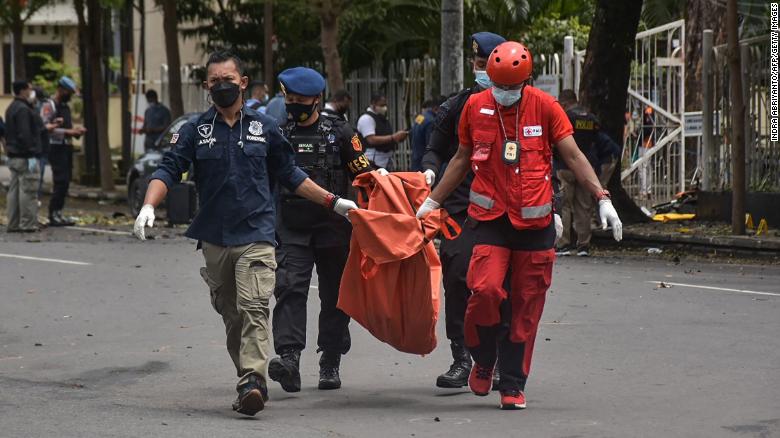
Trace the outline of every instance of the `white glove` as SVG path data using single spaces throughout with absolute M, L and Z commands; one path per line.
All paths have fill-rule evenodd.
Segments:
M 333 207 L 333 211 L 342 216 L 348 219 L 348 212 L 354 209 L 358 209 L 358 206 L 352 201 L 348 199 L 339 198 L 336 202 Z
M 147 226 L 152 227 L 155 219 L 154 211 L 154 207 L 149 204 L 145 204 L 142 208 L 139 213 L 135 222 L 133 231 L 136 237 L 141 240 L 146 240 L 144 227 Z
M 441 205 L 439 203 L 429 197 L 427 197 L 419 209 L 416 214 L 416 218 L 422 218 L 434 210 L 438 209 Z
M 555 244 L 558 244 L 557 243 L 562 236 L 563 230 L 563 226 L 561 217 L 556 213 L 555 215 L 554 213 L 554 223 L 556 236 L 555 239 Z
M 428 186 L 432 186 L 434 183 L 436 179 L 436 175 L 434 171 L 430 169 L 426 169 L 423 173 L 425 176 L 426 182 Z
M 390 174 L 389 173 L 386 169 L 382 168 L 378 168 L 377 171 L 378 174 L 382 176 L 386 176 Z
M 617 213 L 612 204 L 611 200 L 607 199 L 603 199 L 599 201 L 599 214 L 601 221 L 603 230 L 606 230 L 608 225 L 612 227 L 613 236 L 616 241 L 622 240 L 622 223 Z

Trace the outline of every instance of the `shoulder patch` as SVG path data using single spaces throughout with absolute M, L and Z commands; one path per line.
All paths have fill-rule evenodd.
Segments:
M 178 133 L 174 133 L 171 138 L 170 140 L 170 144 L 176 144 L 178 140 L 179 136 L 179 134 Z
M 420 114 L 418 114 L 415 119 L 415 122 L 417 125 L 421 125 L 424 121 L 425 119 L 424 115 Z
M 353 150 L 357 152 L 361 152 L 363 151 L 363 147 L 359 137 L 356 133 L 355 133 L 351 139 L 351 143 Z

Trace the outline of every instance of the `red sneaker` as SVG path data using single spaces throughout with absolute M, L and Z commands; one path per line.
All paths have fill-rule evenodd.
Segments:
M 524 393 L 521 391 L 513 391 L 501 391 L 500 394 L 501 406 L 500 406 L 502 410 L 518 410 L 526 408 L 526 399 Z
M 487 367 L 483 367 L 475 363 L 471 370 L 468 381 L 470 388 L 475 395 L 482 396 L 488 395 L 491 389 L 492 385 L 493 366 Z

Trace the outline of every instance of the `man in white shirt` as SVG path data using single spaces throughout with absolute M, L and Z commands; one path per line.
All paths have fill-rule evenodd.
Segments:
M 406 139 L 408 135 L 408 131 L 393 131 L 392 127 L 386 116 L 387 112 L 387 100 L 385 96 L 381 94 L 376 94 L 371 97 L 370 105 L 359 119 L 357 125 L 357 129 L 366 141 L 368 145 L 365 151 L 365 155 L 371 162 L 376 167 L 384 168 L 388 171 L 394 171 L 393 153 L 397 147 L 397 143 Z

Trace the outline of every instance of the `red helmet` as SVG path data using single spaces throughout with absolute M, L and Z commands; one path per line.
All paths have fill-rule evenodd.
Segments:
M 524 82 L 530 78 L 533 70 L 533 65 L 531 52 L 522 44 L 514 41 L 507 41 L 497 46 L 490 55 L 487 66 L 487 74 L 493 83 L 501 85 L 515 85 Z

